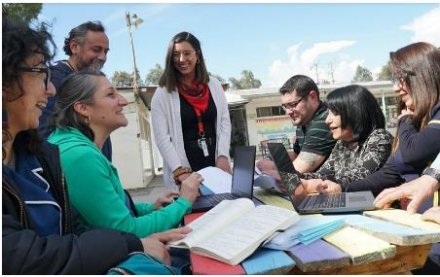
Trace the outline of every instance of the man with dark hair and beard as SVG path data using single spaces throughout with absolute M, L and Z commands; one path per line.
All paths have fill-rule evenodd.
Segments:
M 51 68 L 51 81 L 54 85 L 57 91 L 65 78 L 74 73 L 88 68 L 97 69 L 101 69 L 106 61 L 109 48 L 109 40 L 105 32 L 104 26 L 98 21 L 93 22 L 88 21 L 72 29 L 65 39 L 63 49 L 66 54 L 69 58 L 66 60 L 58 60 Z M 51 132 L 51 128 L 48 124 L 48 117 L 55 112 L 55 105 L 56 95 L 49 98 L 48 103 L 40 119 L 40 125 L 39 130 L 43 138 L 47 138 Z M 111 142 L 109 137 L 106 141 L 102 149 L 103 154 L 111 161 L 112 151 Z

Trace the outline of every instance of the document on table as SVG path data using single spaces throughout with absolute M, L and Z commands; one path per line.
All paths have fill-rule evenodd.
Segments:
M 199 175 L 200 173 L 205 180 L 201 183 L 205 186 L 210 189 L 213 193 L 217 194 L 222 193 L 230 193 L 231 191 L 232 179 L 232 175 L 216 167 L 209 166 L 198 171 Z

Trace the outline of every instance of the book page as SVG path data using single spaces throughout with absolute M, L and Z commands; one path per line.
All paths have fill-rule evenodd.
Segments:
M 175 245 L 184 244 L 191 248 L 194 245 L 199 241 L 212 236 L 212 234 L 223 228 L 237 218 L 255 208 L 254 203 L 249 199 L 243 198 L 232 200 L 224 200 L 200 217 L 189 224 L 187 226 L 193 230 L 183 239 L 168 244 L 171 245 Z
M 282 208 L 266 205 L 260 205 L 245 215 L 237 219 L 227 226 L 206 239 L 199 242 L 192 248 L 195 253 L 211 257 L 232 265 L 237 264 L 254 252 L 264 240 L 270 237 L 274 231 L 287 228 L 300 219 L 296 212 Z
M 217 194 L 222 193 L 227 193 L 231 192 L 232 180 L 232 175 L 224 171 L 217 167 L 210 166 L 202 169 L 197 172 L 201 174 L 204 179 L 205 180 L 201 183 L 205 186 L 210 189 L 213 193 Z

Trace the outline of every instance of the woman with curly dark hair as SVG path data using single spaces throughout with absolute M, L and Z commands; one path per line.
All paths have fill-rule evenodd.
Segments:
M 154 235 L 147 238 L 139 239 L 134 235 L 106 229 L 82 230 L 74 219 L 67 196 L 67 192 L 60 164 L 58 148 L 39 139 L 37 131 L 42 110 L 46 106 L 49 96 L 55 95 L 55 89 L 50 80 L 50 70 L 48 64 L 53 56 L 52 47 L 54 43 L 44 24 L 34 29 L 21 22 L 3 19 L 2 36 L 2 178 L 2 274 L 104 274 L 111 268 L 128 258 L 132 252 L 145 252 L 168 263 L 170 258 L 164 243 L 168 240 L 182 238 L 188 229 L 176 229 L 165 234 Z

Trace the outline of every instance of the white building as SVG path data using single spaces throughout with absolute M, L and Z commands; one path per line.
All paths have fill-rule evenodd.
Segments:
M 295 136 L 295 128 L 280 106 L 280 95 L 277 88 L 265 88 L 245 90 L 229 90 L 225 91 L 229 106 L 232 127 L 231 140 L 231 149 L 237 145 L 257 145 L 258 154 L 264 154 L 264 142 L 270 139 L 282 140 L 287 146 L 291 146 Z M 155 86 L 140 87 L 140 100 L 136 101 L 131 87 L 117 89 L 128 99 L 130 103 L 126 110 L 127 117 L 131 120 L 131 125 L 127 128 L 119 130 L 112 136 L 112 140 L 125 139 L 113 144 L 115 155 L 125 155 L 131 152 L 131 157 L 136 160 L 129 164 L 119 164 L 116 158 L 115 163 L 125 184 L 142 184 L 145 188 L 156 174 L 160 174 L 162 169 L 162 159 L 156 146 L 152 135 L 150 107 L 151 99 L 155 90 Z M 366 87 L 376 96 L 386 116 L 387 127 L 394 128 L 396 123 L 397 113 L 395 104 L 397 99 L 390 81 L 356 83 Z M 327 94 L 334 89 L 350 84 L 336 84 L 332 85 L 319 85 L 321 99 L 325 100 Z M 123 149 L 118 150 L 119 144 L 123 144 Z M 133 166 L 138 167 L 135 172 L 133 175 Z M 227 90 L 227 84 L 223 87 Z

